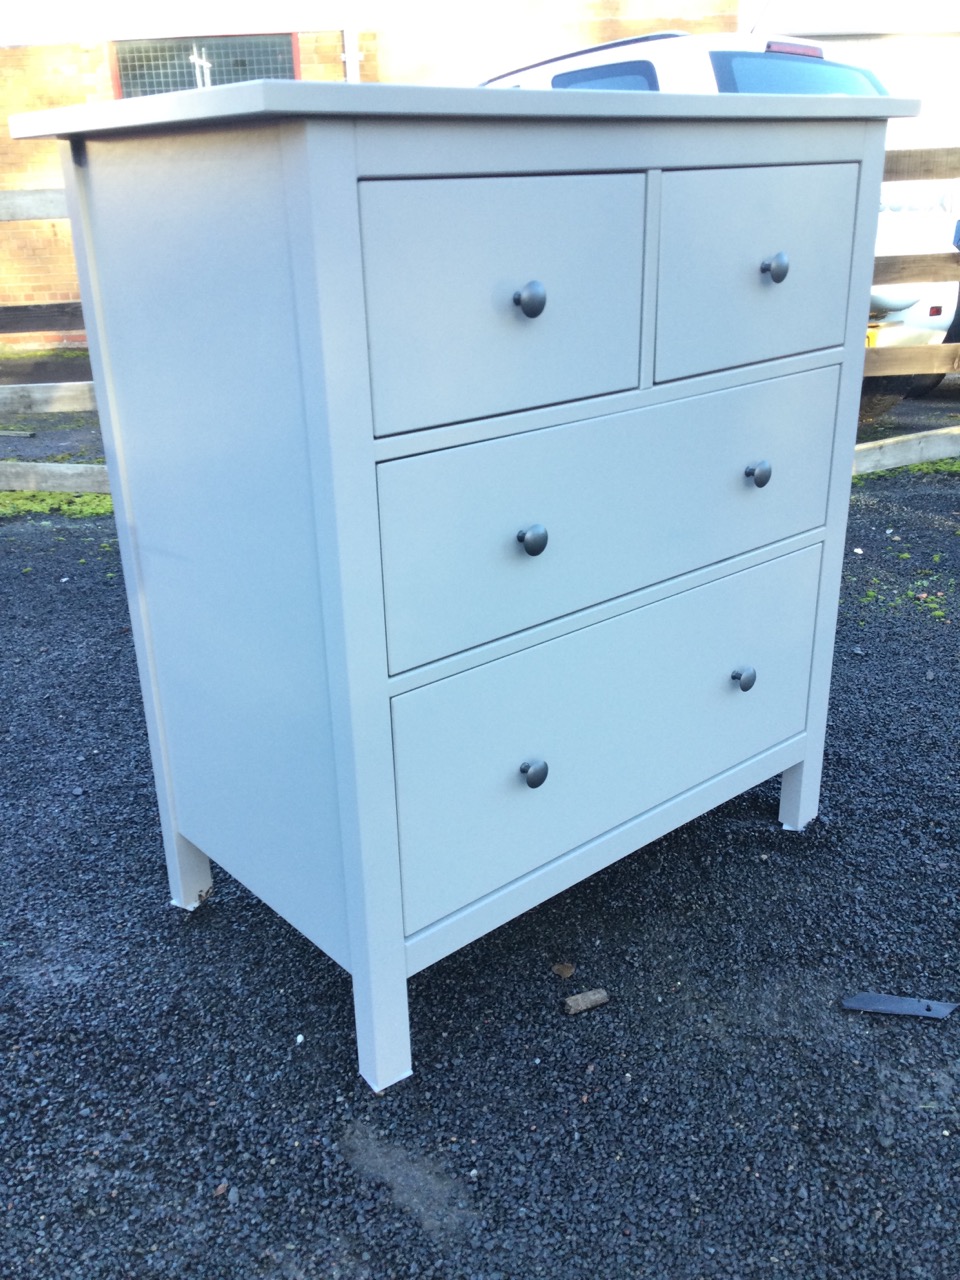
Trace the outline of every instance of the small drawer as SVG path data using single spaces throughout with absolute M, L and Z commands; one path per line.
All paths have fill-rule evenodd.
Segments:
M 831 367 L 640 410 L 381 464 L 378 469 L 383 572 L 390 671 L 401 671 L 822 525 L 825 518 L 839 371 Z
M 853 163 L 671 172 L 663 177 L 655 362 L 655 379 L 662 382 L 840 344 L 844 341 L 859 167 Z
M 409 935 L 660 803 L 804 730 L 820 562 L 820 547 L 812 547 L 395 698 L 392 702 L 405 929 Z
M 380 436 L 634 388 L 638 385 L 645 179 L 641 174 L 361 181 L 360 211 L 375 434 Z

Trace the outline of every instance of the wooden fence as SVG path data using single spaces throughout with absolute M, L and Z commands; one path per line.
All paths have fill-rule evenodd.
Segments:
M 905 347 L 867 347 L 864 373 L 866 377 L 960 372 L 960 343 Z M 947 249 L 943 253 L 905 256 L 879 256 L 875 260 L 873 281 L 875 285 L 960 281 L 960 251 Z M 893 151 L 887 153 L 884 174 L 885 181 L 943 180 L 960 177 L 960 147 L 921 150 Z

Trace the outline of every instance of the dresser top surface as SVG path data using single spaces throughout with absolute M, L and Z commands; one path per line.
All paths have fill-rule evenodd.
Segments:
M 723 94 L 713 95 L 502 89 L 263 80 L 108 102 L 63 107 L 10 117 L 10 135 L 21 138 L 49 136 L 74 137 L 246 120 L 262 122 L 279 119 L 383 119 L 412 121 L 417 119 L 606 121 L 879 120 L 917 114 L 917 101 L 887 97 Z

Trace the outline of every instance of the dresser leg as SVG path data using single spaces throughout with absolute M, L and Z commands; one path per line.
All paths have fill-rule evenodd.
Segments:
M 819 758 L 802 762 L 785 770 L 782 775 L 779 815 L 779 819 L 784 829 L 798 831 L 816 816 L 818 811 L 822 769 L 822 762 Z
M 175 833 L 166 848 L 166 858 L 172 905 L 192 911 L 203 902 L 212 890 L 212 877 L 209 858 L 179 833 Z
M 360 1073 L 374 1091 L 379 1092 L 412 1074 L 412 1061 L 405 973 L 390 975 L 384 982 L 366 981 L 355 973 L 353 979 L 353 988 L 359 1067 Z

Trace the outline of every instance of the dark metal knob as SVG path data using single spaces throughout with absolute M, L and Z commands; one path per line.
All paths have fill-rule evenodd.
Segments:
M 537 758 L 528 762 L 526 760 L 520 767 L 520 772 L 525 778 L 528 787 L 534 789 L 540 787 L 546 780 L 548 773 L 548 766 L 546 762 Z
M 548 538 L 548 533 L 545 527 L 539 524 L 534 524 L 525 529 L 521 529 L 517 534 L 517 541 L 522 545 L 525 552 L 531 556 L 539 556 L 547 546 Z
M 536 280 L 531 280 L 520 289 L 513 294 L 513 303 L 519 307 L 525 316 L 532 318 L 539 316 L 545 308 L 547 299 L 545 287 L 542 283 Z
M 755 464 L 751 464 L 745 468 L 744 475 L 749 478 L 752 478 L 756 487 L 761 488 L 765 486 L 770 480 L 772 476 L 772 466 L 768 461 L 764 460 Z
M 789 270 L 789 260 L 787 254 L 781 251 L 769 259 L 762 261 L 760 268 L 762 273 L 769 274 L 773 282 L 779 284 L 786 278 Z
M 753 688 L 757 677 L 757 671 L 752 667 L 747 666 L 736 670 L 731 675 L 731 679 L 739 684 L 739 688 L 743 691 L 746 692 Z

